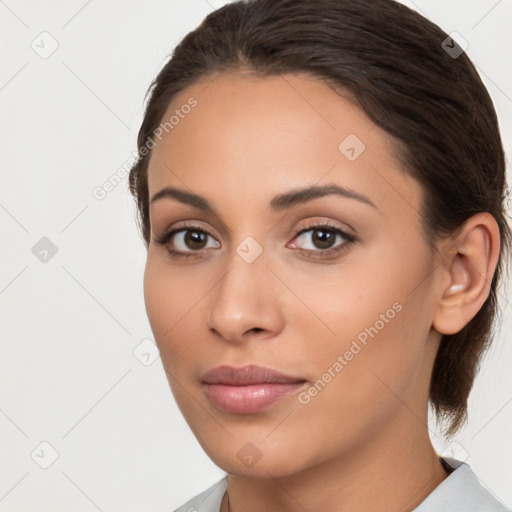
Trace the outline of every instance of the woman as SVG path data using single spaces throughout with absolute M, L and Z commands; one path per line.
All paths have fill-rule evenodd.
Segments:
M 488 346 L 497 305 L 497 288 L 510 238 L 503 205 L 506 183 L 503 151 L 494 107 L 472 64 L 457 43 L 434 24 L 392 0 L 255 0 L 231 3 L 213 13 L 183 39 L 153 83 L 138 139 L 139 157 L 130 174 L 130 188 L 137 201 L 141 231 L 148 250 L 144 282 L 146 309 L 173 395 L 188 424 L 209 457 L 229 475 L 182 506 L 177 511 L 378 511 L 508 510 L 482 485 L 467 463 L 437 454 L 430 441 L 427 418 L 429 403 L 451 438 L 466 421 L 468 399 L 481 355 Z

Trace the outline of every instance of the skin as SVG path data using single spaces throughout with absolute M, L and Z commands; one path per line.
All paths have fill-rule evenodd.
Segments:
M 374 510 L 377 502 L 381 511 L 413 510 L 448 476 L 431 444 L 427 423 L 429 381 L 441 335 L 459 331 L 476 313 L 486 299 L 499 250 L 498 224 L 485 212 L 470 218 L 457 236 L 444 240 L 434 252 L 423 236 L 420 208 L 424 195 L 419 183 L 405 173 L 395 156 L 390 138 L 348 99 L 336 94 L 320 81 L 299 73 L 259 79 L 239 71 L 207 77 L 174 97 L 165 119 L 193 96 L 199 104 L 154 147 L 148 171 L 149 197 L 168 185 L 204 196 L 215 209 L 215 215 L 165 197 L 150 206 L 151 235 L 144 278 L 145 306 L 173 395 L 192 431 L 213 462 L 228 473 L 229 508 L 234 512 L 321 510 L 356 512 Z M 204 372 L 220 365 L 258 364 L 307 380 L 307 390 L 347 351 L 359 334 L 378 320 L 395 302 L 402 307 L 307 405 L 294 394 L 255 414 L 237 415 L 220 411 L 207 399 L 200 381 Z M 269 210 L 272 197 L 295 188 L 331 182 L 368 197 L 375 205 L 332 194 L 276 213 Z M 296 231 L 326 221 L 357 237 L 339 253 L 320 259 L 300 249 L 321 250 L 347 243 L 339 234 L 328 246 L 315 244 L 315 229 L 296 237 Z M 195 252 L 195 258 L 175 258 L 154 239 L 185 222 L 210 233 L 203 245 L 185 244 L 182 231 L 168 245 L 183 252 Z M 337 147 L 350 134 L 356 134 L 366 149 L 352 162 Z M 250 235 L 264 251 L 250 264 L 235 249 Z M 247 442 L 262 457 L 249 468 L 237 454 Z M 228 510 L 226 494 L 221 510 Z

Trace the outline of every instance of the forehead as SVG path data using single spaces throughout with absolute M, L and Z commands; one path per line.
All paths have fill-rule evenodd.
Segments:
M 172 119 L 153 150 L 148 171 L 149 197 L 165 186 L 172 185 L 223 201 L 245 200 L 246 206 L 256 197 L 267 198 L 292 187 L 319 184 L 324 180 L 357 190 L 371 197 L 385 208 L 402 195 L 410 203 L 419 205 L 421 191 L 417 182 L 404 172 L 395 156 L 390 136 L 376 125 L 351 100 L 336 93 L 320 80 L 306 75 L 290 74 L 261 78 L 239 73 L 223 73 L 209 76 L 182 91 L 172 101 L 162 119 L 162 124 Z

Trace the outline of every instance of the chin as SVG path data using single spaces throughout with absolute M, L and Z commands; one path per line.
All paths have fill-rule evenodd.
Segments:
M 278 439 L 274 444 L 264 437 L 268 434 L 235 436 L 231 437 L 226 434 L 219 443 L 219 436 L 206 439 L 196 436 L 202 448 L 215 465 L 227 473 L 241 477 L 256 478 L 282 477 L 294 474 L 306 469 L 305 463 L 306 455 L 296 448 L 301 446 L 300 441 L 288 438 L 288 443 Z

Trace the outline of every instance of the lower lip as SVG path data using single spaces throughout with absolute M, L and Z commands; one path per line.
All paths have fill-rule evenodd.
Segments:
M 305 385 L 305 381 L 296 383 L 263 383 L 250 385 L 238 386 L 219 384 L 205 384 L 205 391 L 211 402 L 219 409 L 225 412 L 235 414 L 249 414 L 257 412 L 266 408 L 276 402 L 292 394 Z

